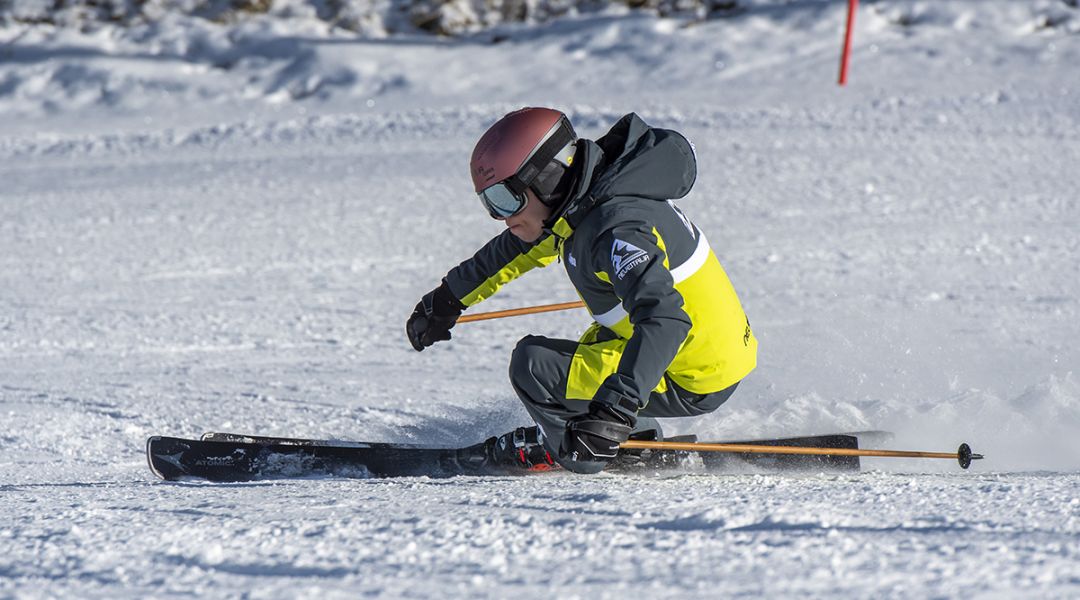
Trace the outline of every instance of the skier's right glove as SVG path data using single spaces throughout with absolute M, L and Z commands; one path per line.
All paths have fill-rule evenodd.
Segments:
M 436 342 L 451 339 L 450 329 L 454 326 L 458 318 L 466 307 L 453 294 L 444 280 L 441 285 L 424 296 L 415 308 L 406 325 L 407 336 L 415 350 L 420 351 Z
M 563 448 L 573 460 L 606 462 L 615 458 L 622 442 L 627 440 L 636 422 L 637 405 L 629 399 L 620 399 L 616 404 L 605 403 L 595 400 L 591 402 L 587 413 L 573 417 L 567 421 L 567 442 Z

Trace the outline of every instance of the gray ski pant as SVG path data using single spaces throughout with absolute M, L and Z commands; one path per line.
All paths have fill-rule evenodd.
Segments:
M 511 382 L 524 407 L 544 433 L 545 445 L 550 454 L 566 469 L 580 473 L 597 473 L 608 463 L 591 461 L 574 461 L 563 457 L 562 449 L 565 442 L 567 421 L 571 417 L 588 412 L 589 400 L 565 399 L 570 363 L 579 343 L 575 341 L 528 335 L 519 341 L 512 355 L 509 371 Z M 702 395 L 686 391 L 667 378 L 667 390 L 663 393 L 652 392 L 646 405 L 639 411 L 637 430 L 659 428 L 655 417 L 683 417 L 703 415 L 715 410 L 730 398 L 738 383 L 718 392 Z

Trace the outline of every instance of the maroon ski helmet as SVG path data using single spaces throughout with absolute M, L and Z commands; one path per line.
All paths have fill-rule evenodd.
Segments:
M 477 194 L 495 184 L 509 180 L 516 185 L 510 187 L 522 188 L 530 186 L 544 168 L 558 156 L 566 166 L 571 160 L 576 135 L 566 115 L 560 111 L 548 108 L 528 107 L 505 115 L 485 132 L 475 146 L 470 161 L 470 171 Z

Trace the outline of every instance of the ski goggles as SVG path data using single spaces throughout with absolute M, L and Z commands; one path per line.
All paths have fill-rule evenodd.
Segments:
M 492 218 L 502 220 L 520 213 L 526 206 L 528 199 L 524 192 L 515 192 L 507 182 L 500 182 L 485 189 L 478 194 L 483 205 Z

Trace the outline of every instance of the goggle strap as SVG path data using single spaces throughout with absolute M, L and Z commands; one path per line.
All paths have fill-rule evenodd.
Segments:
M 556 124 L 553 132 L 532 154 L 513 179 L 518 179 L 526 187 L 530 184 L 551 159 L 562 154 L 566 146 L 574 141 L 574 136 L 571 129 L 565 124 L 565 117 Z

